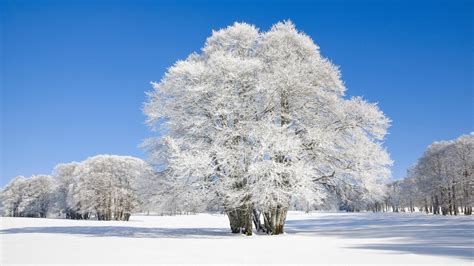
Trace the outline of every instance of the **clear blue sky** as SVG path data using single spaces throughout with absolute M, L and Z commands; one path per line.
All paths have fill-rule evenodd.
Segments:
M 341 67 L 343 79 L 348 89 L 348 95 L 360 95 L 378 104 L 393 121 L 385 144 L 394 161 L 393 178 L 404 177 L 407 168 L 420 156 L 427 145 L 436 140 L 451 139 L 473 130 L 473 6 L 471 1 L 314 1 L 232 2 L 218 1 L 162 3 L 158 1 L 0 1 L 1 33 L 1 187 L 16 175 L 48 174 L 57 163 L 82 160 L 99 153 L 130 155 L 146 158 L 145 154 L 137 147 L 143 139 L 153 135 L 144 124 L 145 117 L 140 110 L 151 81 L 160 80 L 166 69 L 176 61 L 201 48 L 213 29 L 218 29 L 239 21 L 251 22 L 264 31 L 279 20 L 291 19 L 299 29 L 310 35 L 321 48 L 322 54 Z

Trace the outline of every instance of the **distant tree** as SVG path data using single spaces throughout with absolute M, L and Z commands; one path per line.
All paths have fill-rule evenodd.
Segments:
M 392 200 L 398 198 L 400 205 L 413 210 L 415 205 L 429 213 L 448 215 L 446 214 L 456 215 L 461 212 L 467 215 L 472 214 L 473 198 L 472 192 L 474 188 L 474 133 L 468 135 L 464 135 L 455 140 L 435 142 L 427 147 L 425 152 L 408 173 L 408 177 L 404 179 L 392 184 L 392 187 L 398 187 L 398 189 L 392 193 Z
M 149 164 L 142 160 L 137 158 L 126 156 L 104 155 L 98 155 L 89 158 L 79 164 L 74 171 L 74 178 L 77 185 L 72 188 L 71 207 L 84 215 L 93 214 L 100 220 L 128 220 L 131 214 L 136 208 L 140 206 L 139 196 L 137 194 L 137 180 L 142 178 L 149 177 L 153 170 Z
M 24 196 L 20 205 L 20 211 L 24 213 L 25 216 L 32 217 L 38 217 L 45 218 L 49 211 L 52 204 L 53 191 L 55 186 L 54 181 L 52 177 L 48 175 L 37 175 L 27 179 Z
M 471 215 L 472 213 L 474 202 L 474 197 L 473 193 L 474 189 L 474 132 L 468 135 L 464 135 L 455 140 L 449 155 L 453 159 L 452 162 L 453 173 L 454 179 L 452 184 L 453 198 L 453 202 L 457 204 L 453 209 L 457 215 L 457 207 L 459 207 L 464 214 Z
M 2 201 L 4 208 L 4 214 L 8 216 L 17 217 L 46 217 L 53 201 L 54 180 L 49 175 L 38 175 L 30 178 L 18 177 L 11 181 L 2 191 Z
M 88 219 L 94 216 L 100 220 L 128 220 L 133 211 L 151 207 L 153 196 L 152 191 L 159 186 L 154 168 L 146 162 L 140 159 L 128 156 L 98 155 L 81 162 L 75 162 L 58 164 L 53 171 L 53 176 L 40 175 L 27 178 L 20 176 L 11 181 L 0 193 L 1 202 L 3 206 L 4 215 L 16 217 L 46 217 L 48 212 L 57 213 L 71 219 Z
M 54 168 L 53 173 L 53 177 L 55 178 L 57 186 L 54 195 L 55 203 L 55 207 L 60 213 L 65 215 L 65 218 L 74 219 L 84 219 L 88 218 L 87 214 L 85 215 L 80 213 L 80 206 L 74 205 L 73 193 L 78 190 L 77 179 L 75 175 L 80 163 L 76 162 L 69 163 L 65 163 L 59 164 Z
M 1 194 L 1 198 L 3 207 L 4 215 L 14 217 L 18 217 L 23 215 L 20 211 L 20 205 L 25 195 L 26 178 L 22 176 L 18 176 L 11 181 L 2 189 Z
M 291 22 L 276 23 L 269 32 L 260 32 L 253 26 L 243 23 L 236 23 L 232 26 L 215 32 L 207 40 L 201 54 L 194 54 L 170 68 L 160 83 L 153 83 L 155 90 L 148 94 L 149 98 L 144 108 L 148 124 L 154 129 L 160 130 L 160 138 L 148 141 L 144 144 L 154 162 L 165 169 L 163 177 L 176 198 L 190 195 L 204 204 L 217 198 L 228 216 L 232 231 L 252 234 L 252 221 L 259 230 L 260 216 L 264 216 L 262 230 L 272 234 L 282 234 L 288 208 L 296 201 L 298 206 L 316 206 L 331 192 L 350 200 L 350 194 L 362 193 L 358 199 L 367 199 L 382 193 L 385 180 L 390 174 L 388 167 L 391 162 L 382 144 L 389 121 L 375 104 L 368 103 L 359 97 L 348 99 L 344 97 L 345 90 L 338 68 L 320 54 L 319 49 L 309 37 L 297 31 Z

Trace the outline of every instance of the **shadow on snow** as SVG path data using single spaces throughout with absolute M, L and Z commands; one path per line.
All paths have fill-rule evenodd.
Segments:
M 337 214 L 301 220 L 289 220 L 286 224 L 286 233 L 318 236 L 331 236 L 349 239 L 377 239 L 377 243 L 369 244 L 363 244 L 347 247 L 358 249 L 369 249 L 383 251 L 392 251 L 407 254 L 423 254 L 428 255 L 451 256 L 470 260 L 474 259 L 474 217 L 461 216 L 457 217 L 447 217 L 406 213 L 361 213 L 357 214 Z M 383 243 L 383 238 L 392 238 L 389 242 Z
M 115 237 L 138 238 L 213 238 L 226 237 L 230 235 L 230 230 L 223 228 L 156 228 L 140 227 L 118 226 L 102 226 L 79 226 L 35 227 L 14 228 L 2 230 L 0 230 L 0 234 L 14 234 L 37 233 L 62 234 L 73 234 L 97 237 Z

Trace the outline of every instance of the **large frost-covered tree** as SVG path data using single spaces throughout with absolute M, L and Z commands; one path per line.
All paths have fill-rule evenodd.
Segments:
M 327 193 L 334 192 L 346 199 L 345 195 L 356 191 L 363 198 L 380 192 L 385 178 L 389 176 L 390 159 L 382 144 L 389 121 L 375 104 L 369 103 L 359 97 L 347 98 L 338 68 L 320 54 L 319 47 L 306 35 L 297 31 L 291 22 L 276 23 L 268 32 L 261 32 L 252 25 L 240 23 L 215 32 L 207 40 L 201 53 L 192 55 L 171 67 L 159 83 L 153 83 L 154 90 L 148 94 L 149 98 L 144 108 L 148 124 L 160 132 L 160 138 L 146 141 L 145 145 L 153 160 L 165 169 L 165 179 L 171 180 L 174 186 L 185 187 L 203 201 L 217 198 L 224 207 L 229 218 L 232 231 L 251 234 L 253 217 L 258 230 L 261 215 L 264 219 L 262 229 L 269 233 L 282 234 L 287 211 L 292 201 L 298 201 L 300 205 L 313 206 L 321 201 Z

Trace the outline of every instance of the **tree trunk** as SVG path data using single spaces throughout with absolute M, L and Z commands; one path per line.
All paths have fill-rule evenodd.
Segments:
M 244 216 L 244 232 L 247 236 L 251 236 L 252 234 L 252 220 L 253 212 L 252 214 L 253 206 L 250 204 L 246 206 L 246 207 L 243 214 Z
M 450 215 L 453 215 L 453 207 L 452 196 L 450 191 L 448 188 L 448 210 Z
M 261 212 L 254 208 L 253 211 L 253 219 L 254 225 L 256 229 L 257 233 L 258 232 L 260 231 L 265 232 L 265 229 L 264 224 L 263 226 L 260 219 L 261 213 Z
M 427 200 L 428 199 L 424 198 L 424 204 L 425 212 L 428 213 L 429 213 L 428 204 Z
M 456 186 L 452 185 L 452 203 L 453 213 L 454 215 L 458 215 L 458 208 L 456 202 L 456 198 L 455 187 Z
M 252 209 L 248 206 L 243 206 L 238 208 L 226 210 L 227 216 L 229 219 L 230 228 L 233 234 L 242 233 L 251 234 L 252 230 Z M 250 226 L 250 230 L 248 230 L 249 228 Z
M 439 209 L 439 199 L 438 195 L 435 195 L 434 200 L 433 212 L 434 214 L 438 214 L 438 215 L 440 214 Z
M 129 213 L 125 213 L 124 215 L 124 219 L 125 221 L 129 221 L 131 214 Z
M 287 211 L 287 207 L 278 206 L 274 208 L 273 208 L 269 211 L 264 212 L 264 225 L 267 233 L 269 234 L 276 235 L 284 233 L 284 224 L 286 220 Z

